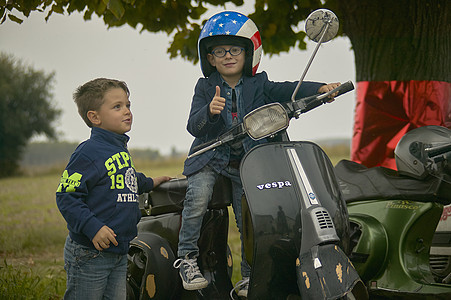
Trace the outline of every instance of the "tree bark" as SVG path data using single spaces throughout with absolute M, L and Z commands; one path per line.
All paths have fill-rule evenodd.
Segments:
M 419 80 L 451 81 L 451 38 L 450 1 L 446 0 L 344 0 L 339 2 L 343 31 L 350 39 L 355 54 L 356 76 L 356 81 Z

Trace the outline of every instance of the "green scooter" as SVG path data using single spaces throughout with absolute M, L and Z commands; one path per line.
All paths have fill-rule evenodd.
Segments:
M 444 206 L 451 203 L 451 130 L 441 126 L 425 126 L 410 131 L 401 139 L 396 148 L 395 155 L 398 171 L 382 167 L 367 168 L 357 163 L 345 160 L 338 163 L 335 168 L 341 191 L 347 204 L 350 219 L 352 252 L 350 258 L 366 287 L 371 299 L 385 298 L 398 299 L 451 299 L 451 274 L 445 274 L 440 278 L 434 275 L 430 265 L 430 250 L 435 232 Z

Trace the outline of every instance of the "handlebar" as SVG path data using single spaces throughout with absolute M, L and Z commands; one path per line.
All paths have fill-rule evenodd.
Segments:
M 425 150 L 426 155 L 431 158 L 448 152 L 451 152 L 451 144 L 445 144 L 447 145 L 443 145 L 434 147 L 426 148 Z
M 307 112 L 329 101 L 328 96 L 337 93 L 336 97 L 348 92 L 354 89 L 354 86 L 351 80 L 342 84 L 336 88 L 326 93 L 300 99 L 293 102 L 285 102 L 277 105 L 282 105 L 284 110 L 283 115 L 290 119 L 294 117 L 298 118 L 301 113 Z M 214 140 L 198 145 L 192 149 L 191 154 L 187 156 L 190 158 L 222 145 L 238 138 L 243 138 L 246 134 L 250 134 L 249 128 L 245 127 L 243 123 L 238 124 Z M 286 128 L 289 124 L 284 122 L 280 123 L 275 122 L 276 126 L 282 125 L 284 128 L 270 127 L 266 135 L 259 135 L 262 136 L 267 136 Z M 254 110 L 244 117 L 245 120 L 250 115 L 257 116 L 258 112 L 254 115 L 252 114 L 257 111 L 261 112 L 265 109 L 269 109 L 270 103 Z M 260 120 L 259 122 L 259 126 L 263 124 Z
M 336 88 L 326 93 L 319 95 L 320 96 L 317 95 L 299 100 L 303 102 L 304 106 L 300 111 L 303 113 L 307 112 L 321 105 L 327 103 L 330 99 L 327 97 L 335 93 L 339 93 L 334 97 L 337 97 L 350 91 L 354 89 L 354 85 L 351 81 L 347 81 Z
M 216 145 L 216 143 L 220 142 L 218 137 L 217 139 L 203 143 L 198 145 L 193 148 L 192 152 L 196 152 L 200 150 L 214 145 L 214 147 L 218 146 L 221 144 Z M 208 148 L 207 150 L 209 150 Z
M 321 99 L 329 96 L 330 95 L 335 93 L 337 92 L 339 93 L 335 96 L 337 97 L 354 89 L 354 86 L 352 82 L 351 81 L 347 81 L 336 88 L 328 92 L 323 94 L 319 97 L 317 98 Z
M 331 99 L 327 97 L 335 93 L 339 93 L 335 97 L 342 95 L 354 89 L 354 85 L 351 81 L 347 81 L 336 88 L 326 93 L 320 94 L 315 95 L 297 100 L 294 102 L 288 102 L 282 103 L 286 109 L 291 119 L 293 117 L 298 118 L 300 114 L 305 113 L 322 105 L 326 103 Z
M 194 147 L 191 152 L 192 154 L 187 156 L 189 157 L 188 158 L 195 156 L 196 156 L 207 151 L 215 148 L 221 145 L 231 141 L 237 138 L 242 137 L 246 134 L 245 133 L 242 122 L 241 123 L 234 126 L 226 132 L 219 137 L 213 140 L 201 144 Z

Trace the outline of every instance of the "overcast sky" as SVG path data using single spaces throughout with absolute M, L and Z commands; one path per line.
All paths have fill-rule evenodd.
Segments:
M 9 20 L 0 26 L 0 51 L 10 54 L 36 69 L 55 73 L 54 99 L 57 107 L 63 110 L 61 119 L 56 123 L 62 141 L 79 142 L 89 138 L 90 131 L 79 116 L 72 95 L 77 86 L 97 77 L 106 77 L 124 80 L 131 90 L 132 109 L 134 120 L 130 136 L 129 148 L 147 148 L 158 149 L 163 154 L 168 154 L 174 146 L 177 151 L 187 151 L 194 138 L 185 130 L 195 83 L 202 75 L 199 64 L 194 65 L 179 58 L 170 60 L 167 51 L 170 39 L 165 35 L 139 31 L 128 26 L 108 29 L 101 19 L 95 16 L 89 21 L 84 21 L 81 14 L 74 13 L 70 15 L 53 14 L 47 23 L 45 19 L 46 13 L 35 12 L 20 25 Z M 332 103 L 321 107 L 292 121 L 288 132 L 292 140 L 307 140 L 316 141 L 328 138 L 351 138 L 354 114 L 355 92 L 351 92 Z M 351 80 L 355 83 L 354 57 L 348 38 L 336 38 L 321 46 L 304 80 L 327 82 L 343 82 Z M 306 51 L 292 50 L 288 53 L 270 57 L 264 54 L 258 71 L 266 71 L 272 81 L 294 81 L 299 79 L 315 47 L 316 43 L 310 42 Z M 227 9 L 237 10 L 246 14 L 251 12 L 252 7 L 246 9 L 227 5 Z M 216 7 L 205 14 L 205 19 L 219 11 Z

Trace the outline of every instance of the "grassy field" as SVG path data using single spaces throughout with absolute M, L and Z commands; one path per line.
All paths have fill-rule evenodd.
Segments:
M 0 299 L 60 299 L 65 289 L 65 272 L 63 268 L 62 250 L 67 232 L 64 220 L 59 213 L 55 203 L 55 193 L 58 183 L 59 175 L 48 174 L 39 176 L 4 179 L 0 180 Z
M 49 169 L 44 173 L 32 169 L 27 175 L 13 178 L 0 179 L 0 299 L 61 299 L 65 289 L 66 275 L 64 270 L 63 251 L 64 244 L 67 234 L 66 223 L 58 211 L 55 201 L 55 192 L 64 166 Z M 149 162 L 143 161 L 134 161 L 138 170 L 152 177 L 164 175 L 180 178 L 183 166 L 183 159 L 176 160 L 172 159 Z M 231 215 L 229 241 L 232 250 L 234 266 L 232 282 L 234 283 L 239 280 L 239 266 L 240 260 L 239 237 L 232 212 Z M 331 160 L 334 164 L 341 156 Z

